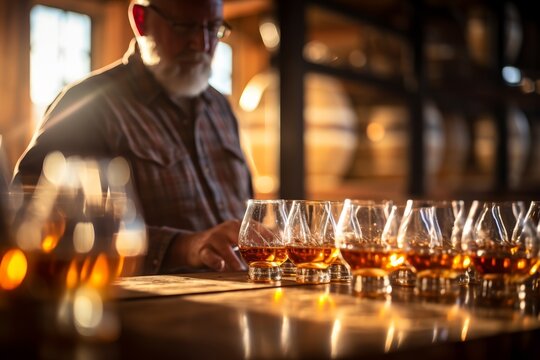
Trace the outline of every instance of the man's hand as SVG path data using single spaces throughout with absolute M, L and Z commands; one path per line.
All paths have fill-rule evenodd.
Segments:
M 165 262 L 167 267 L 172 268 L 180 266 L 185 266 L 195 268 L 207 267 L 216 271 L 238 271 L 245 270 L 246 267 L 242 260 L 238 257 L 233 249 L 238 246 L 238 236 L 241 223 L 237 220 L 230 220 L 213 227 L 207 230 L 180 237 L 174 240 L 169 252 L 166 256 Z

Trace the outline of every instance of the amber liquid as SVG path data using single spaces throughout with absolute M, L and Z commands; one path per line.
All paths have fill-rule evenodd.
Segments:
M 345 262 L 343 261 L 341 256 L 339 256 L 339 254 L 340 252 L 338 248 L 338 254 L 332 263 L 332 265 L 345 265 Z
M 454 263 L 454 259 L 455 255 L 445 253 L 431 254 L 419 254 L 415 252 L 411 252 L 407 254 L 407 260 L 411 266 L 413 266 L 417 272 L 422 272 L 428 270 L 448 270 L 452 269 Z
M 464 271 L 468 269 L 472 264 L 472 261 L 470 256 L 463 254 L 458 254 L 453 258 L 453 262 L 452 269 L 456 270 L 457 271 Z
M 251 265 L 265 266 L 272 267 L 281 265 L 287 258 L 287 252 L 285 247 L 240 247 L 240 252 L 242 256 L 247 263 Z
M 339 249 L 332 247 L 301 247 L 291 246 L 287 248 L 287 253 L 290 260 L 299 268 L 304 268 L 325 269 L 334 262 L 339 253 Z
M 373 250 L 351 249 L 341 249 L 341 253 L 346 262 L 349 264 L 353 273 L 364 272 L 370 269 L 373 271 L 380 270 L 387 272 L 392 270 L 403 264 L 404 260 L 404 254 L 394 251 Z
M 535 273 L 540 264 L 538 258 L 527 258 L 523 256 L 494 256 L 488 255 L 480 256 L 474 255 L 470 257 L 476 269 L 482 276 L 491 275 L 504 275 L 518 279 L 521 278 L 525 278 Z
M 57 209 L 52 209 L 51 215 L 49 217 L 48 221 L 43 225 L 41 233 L 42 236 L 41 247 L 44 252 L 48 253 L 54 250 L 58 244 L 64 233 L 66 229 L 66 218 L 63 212 Z
M 117 255 L 111 256 L 104 253 L 84 256 L 75 255 L 72 259 L 55 254 L 39 253 L 33 253 L 28 255 L 28 273 L 24 283 L 27 288 L 33 297 L 43 300 L 55 299 L 62 294 L 83 285 L 87 285 L 99 290 L 104 290 L 119 276 L 123 273 L 125 262 L 125 258 Z

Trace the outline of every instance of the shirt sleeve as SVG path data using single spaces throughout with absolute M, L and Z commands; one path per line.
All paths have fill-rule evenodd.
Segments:
M 163 263 L 165 256 L 169 250 L 172 242 L 179 237 L 185 236 L 193 233 L 193 231 L 184 230 L 175 228 L 167 227 L 147 226 L 148 234 L 148 240 L 149 242 L 142 271 L 146 275 L 152 275 L 164 272 Z M 167 271 L 172 273 L 193 272 L 197 272 L 198 270 L 185 267 L 180 266 L 172 271 Z

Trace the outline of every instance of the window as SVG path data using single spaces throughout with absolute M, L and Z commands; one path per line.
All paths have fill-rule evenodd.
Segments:
M 212 65 L 212 75 L 209 81 L 210 84 L 223 94 L 227 95 L 231 95 L 232 91 L 232 48 L 227 43 L 219 42 L 216 48 Z
M 46 106 L 52 102 L 63 86 L 83 77 L 91 71 L 91 18 L 87 15 L 41 5 L 37 5 L 32 8 L 30 18 L 31 22 L 30 80 L 30 89 L 31 97 L 34 107 L 34 118 L 40 118 Z

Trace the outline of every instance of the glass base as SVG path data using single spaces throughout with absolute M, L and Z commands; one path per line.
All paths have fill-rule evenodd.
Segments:
M 480 279 L 478 274 L 476 270 L 472 267 L 470 267 L 466 270 L 465 274 L 467 278 L 467 284 L 474 285 L 476 285 L 480 283 Z
M 416 282 L 416 289 L 419 295 L 428 296 L 454 295 L 456 288 L 455 286 L 456 282 L 450 278 L 447 278 L 439 276 L 431 276 L 418 276 Z
M 480 287 L 480 296 L 483 298 L 500 299 L 505 298 L 513 294 L 515 290 L 517 290 L 516 284 L 512 284 L 503 277 L 495 276 L 491 277 L 487 276 L 487 277 L 481 280 Z
M 297 268 L 296 275 L 296 282 L 299 283 L 313 284 L 330 283 L 330 272 L 326 269 L 321 269 L 301 268 Z
M 256 282 L 276 282 L 282 280 L 282 272 L 279 266 L 273 267 L 257 267 L 249 266 L 248 275 L 250 280 Z
M 370 296 L 385 295 L 392 293 L 392 289 L 389 277 L 385 275 L 383 276 L 373 276 L 353 275 L 353 288 L 356 293 Z
M 280 267 L 282 272 L 283 276 L 295 276 L 297 268 L 296 267 L 288 258 L 284 263 L 282 263 Z
M 456 276 L 454 280 L 457 285 L 461 286 L 465 286 L 469 285 L 469 278 L 466 272 L 464 271 L 456 274 Z
M 390 279 L 391 285 L 396 286 L 414 287 L 416 284 L 416 275 L 411 269 L 407 268 L 401 268 L 394 271 L 390 274 Z
M 331 282 L 347 282 L 351 281 L 352 277 L 352 276 L 347 266 L 346 266 L 342 264 L 334 264 L 329 267 L 329 270 Z

